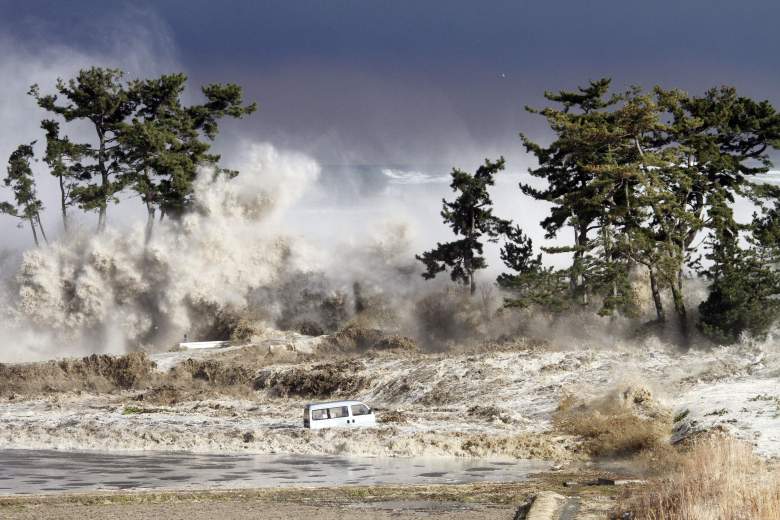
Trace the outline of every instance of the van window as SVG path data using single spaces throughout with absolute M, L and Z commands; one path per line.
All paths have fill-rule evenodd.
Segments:
M 362 404 L 351 405 L 352 414 L 353 416 L 366 415 L 370 413 L 370 410 L 366 405 Z
M 327 409 L 316 409 L 311 411 L 312 420 L 321 420 L 328 419 Z
M 343 406 L 341 407 L 337 407 L 329 408 L 328 410 L 330 414 L 330 418 L 334 418 L 347 417 L 349 416 L 349 411 L 347 406 Z

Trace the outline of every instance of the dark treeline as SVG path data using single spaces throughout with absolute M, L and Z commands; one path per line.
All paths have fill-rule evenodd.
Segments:
M 780 190 L 759 178 L 772 167 L 767 151 L 780 148 L 780 116 L 768 101 L 758 102 L 738 95 L 732 87 L 713 88 L 700 97 L 658 87 L 648 93 L 636 87 L 620 93 L 610 93 L 610 79 L 601 79 L 575 91 L 546 92 L 545 96 L 554 106 L 526 110 L 545 118 L 555 137 L 552 143 L 543 147 L 521 134 L 522 143 L 539 164 L 529 172 L 547 183 L 543 190 L 521 183 L 520 193 L 552 204 L 549 213 L 540 223 L 549 239 L 573 230 L 573 245 L 565 247 L 541 247 L 543 254 L 569 253 L 572 262 L 565 270 L 546 267 L 521 227 L 493 215 L 487 188 L 504 165 L 503 159 L 480 167 L 473 176 L 454 169 L 451 186 L 458 195 L 454 202 L 444 201 L 443 218 L 459 238 L 417 256 L 426 266 L 426 279 L 449 268 L 451 278 L 474 290 L 474 272 L 485 267 L 482 242 L 502 240 L 501 257 L 508 271 L 498 277 L 498 284 L 511 294 L 505 305 L 515 307 L 537 307 L 553 313 L 579 307 L 591 308 L 602 315 L 638 316 L 638 289 L 644 282 L 651 292 L 657 325 L 671 319 L 677 323 L 683 344 L 689 344 L 691 315 L 684 273 L 694 272 L 708 281 L 708 296 L 698 307 L 697 327 L 712 339 L 724 343 L 733 342 L 746 332 L 758 338 L 766 333 L 780 313 Z M 756 210 L 750 223 L 737 223 L 732 212 L 736 198 L 751 200 Z
M 151 79 L 125 81 L 120 70 L 93 67 L 82 71 L 73 79 L 56 81 L 55 94 L 43 94 L 38 85 L 33 85 L 28 92 L 52 118 L 40 121 L 46 144 L 42 159 L 58 182 L 60 193 L 60 209 L 63 226 L 67 232 L 70 211 L 73 207 L 98 213 L 98 232 L 106 227 L 108 206 L 118 201 L 118 194 L 129 189 L 140 197 L 148 212 L 147 239 L 151 235 L 155 216 L 179 215 L 190 202 L 197 169 L 204 164 L 213 166 L 217 175 L 234 175 L 238 172 L 218 168 L 219 155 L 210 153 L 210 143 L 218 134 L 219 120 L 225 117 L 240 118 L 255 111 L 256 104 L 243 105 L 241 87 L 233 84 L 211 84 L 201 89 L 205 102 L 187 106 L 181 100 L 188 80 L 184 74 L 170 74 Z M 0 205 L 0 211 L 29 222 L 37 245 L 39 234 L 46 239 L 39 215 L 43 207 L 36 191 L 30 161 L 34 160 L 33 143 L 19 145 L 10 158 L 5 184 L 13 189 L 13 203 L 7 202 Z M 76 124 L 85 125 L 93 135 L 89 143 L 74 142 L 63 129 Z

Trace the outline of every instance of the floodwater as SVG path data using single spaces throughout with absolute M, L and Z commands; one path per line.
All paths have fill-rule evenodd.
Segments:
M 0 450 L 0 495 L 51 493 L 105 490 L 203 489 L 296 486 L 325 486 L 383 484 L 439 484 L 484 481 L 519 481 L 534 473 L 548 470 L 551 464 L 539 461 L 493 460 L 442 458 L 353 458 L 329 456 L 280 455 L 230 455 L 171 453 L 118 453 L 21 450 Z

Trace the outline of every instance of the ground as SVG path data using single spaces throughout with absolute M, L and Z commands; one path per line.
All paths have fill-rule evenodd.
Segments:
M 0 449 L 119 450 L 153 452 L 182 451 L 211 454 L 288 454 L 418 458 L 531 459 L 547 463 L 553 470 L 523 482 L 466 484 L 442 486 L 352 486 L 324 489 L 258 489 L 195 491 L 180 490 L 0 498 L 0 518 L 48 518 L 288 518 L 302 515 L 328 518 L 515 518 L 517 508 L 541 489 L 567 496 L 568 519 L 605 518 L 619 495 L 631 489 L 586 484 L 609 470 L 638 479 L 654 473 L 657 459 L 633 457 L 650 443 L 675 444 L 703 431 L 720 430 L 750 443 L 757 453 L 770 460 L 780 457 L 780 353 L 771 345 L 754 344 L 683 353 L 652 340 L 624 345 L 580 345 L 570 350 L 547 342 L 519 339 L 438 353 L 422 352 L 401 340 L 384 341 L 385 349 L 320 350 L 323 339 L 278 334 L 244 346 L 201 352 L 169 352 L 134 361 L 143 376 L 121 384 L 102 373 L 77 364 L 65 367 L 84 379 L 74 388 L 72 375 L 64 387 L 47 365 L 32 387 L 15 386 L 14 375 L 36 373 L 40 366 L 0 366 L 9 374 L 0 385 Z M 378 412 L 379 425 L 373 428 L 309 431 L 300 427 L 303 403 L 339 397 L 364 400 Z
M 587 487 L 578 491 L 565 488 L 562 483 L 572 475 L 543 476 L 523 483 L 453 485 L 445 486 L 389 486 L 306 489 L 277 489 L 190 493 L 117 493 L 87 494 L 53 497 L 19 497 L 0 499 L 0 517 L 11 520 L 134 519 L 157 518 L 195 520 L 219 518 L 224 520 L 309 518 L 334 519 L 391 518 L 395 519 L 433 517 L 443 520 L 478 519 L 515 519 L 518 510 L 541 489 L 553 489 L 573 496 L 577 506 L 576 515 L 570 519 L 589 520 L 604 518 L 614 503 L 615 488 Z

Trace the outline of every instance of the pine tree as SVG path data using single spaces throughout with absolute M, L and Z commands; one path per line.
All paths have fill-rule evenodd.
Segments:
M 46 133 L 46 150 L 43 160 L 49 167 L 50 173 L 57 178 L 60 192 L 60 205 L 63 228 L 67 232 L 69 228 L 68 210 L 75 202 L 73 193 L 80 183 L 88 181 L 90 177 L 89 172 L 82 166 L 81 162 L 84 158 L 89 157 L 90 149 L 88 145 L 73 144 L 67 137 L 60 137 L 60 124 L 53 120 L 42 120 L 41 127 Z
M 569 278 L 568 299 L 588 306 L 597 295 L 600 299 L 599 313 L 608 315 L 618 311 L 628 314 L 635 314 L 635 299 L 629 279 L 633 263 L 620 248 L 620 237 L 633 218 L 631 214 L 634 180 L 625 163 L 633 148 L 618 120 L 617 112 L 626 99 L 639 90 L 634 88 L 625 93 L 608 95 L 610 79 L 602 79 L 574 92 L 562 91 L 556 94 L 545 93 L 547 99 L 563 106 L 559 109 L 528 110 L 545 116 L 556 138 L 548 147 L 543 147 L 522 136 L 526 149 L 536 156 L 539 167 L 530 170 L 531 175 L 547 180 L 547 187 L 542 190 L 521 183 L 521 190 L 537 199 L 552 203 L 549 216 L 540 223 L 550 239 L 556 237 L 564 227 L 574 228 L 574 240 L 572 246 L 542 247 L 543 252 L 571 254 L 573 264 L 565 271 Z M 559 278 L 565 273 L 558 273 L 555 278 Z
M 607 96 L 611 80 L 603 78 L 573 92 L 561 91 L 557 93 L 545 92 L 545 98 L 563 106 L 558 109 L 549 107 L 541 110 L 525 107 L 527 111 L 544 116 L 557 138 L 547 147 L 535 143 L 522 133 L 521 138 L 527 151 L 535 155 L 539 166 L 528 171 L 531 175 L 545 180 L 547 184 L 544 189 L 538 189 L 522 182 L 520 186 L 523 193 L 552 204 L 549 215 L 541 223 L 549 238 L 555 238 L 562 228 L 569 226 L 574 230 L 573 246 L 546 248 L 549 253 L 571 253 L 572 264 L 569 270 L 571 298 L 588 305 L 591 288 L 588 283 L 588 277 L 586 257 L 593 247 L 591 233 L 600 226 L 599 221 L 603 213 L 598 183 L 593 182 L 596 177 L 590 165 L 602 164 L 610 149 L 604 145 L 603 139 L 611 140 L 612 136 L 602 133 L 610 116 L 609 109 L 619 101 L 619 96 Z
M 124 126 L 119 138 L 122 145 L 120 160 L 124 167 L 123 180 L 137 192 L 147 209 L 147 238 L 150 234 L 156 213 L 179 215 L 190 202 L 198 166 L 210 165 L 219 173 L 233 176 L 238 173 L 218 168 L 219 155 L 209 153 L 211 142 L 217 137 L 219 120 L 224 117 L 241 118 L 256 111 L 256 104 L 243 105 L 241 88 L 233 84 L 207 86 L 201 89 L 207 101 L 202 105 L 184 106 L 181 99 L 188 79 L 184 74 L 171 74 L 155 78 L 131 83 L 130 88 L 138 104 L 138 109 L 129 123 Z
M 437 243 L 435 248 L 415 257 L 427 266 L 422 276 L 426 279 L 433 279 L 437 274 L 449 269 L 451 279 L 468 287 L 472 296 L 476 290 L 475 273 L 487 266 L 483 253 L 484 246 L 483 241 L 494 242 L 508 229 L 509 222 L 492 215 L 492 202 L 487 188 L 494 185 L 494 176 L 505 167 L 505 162 L 503 157 L 496 161 L 486 160 L 473 175 L 458 169 L 453 169 L 451 187 L 453 191 L 459 194 L 453 202 L 443 201 L 442 217 L 459 239 L 445 243 Z
M 506 231 L 506 241 L 501 249 L 500 255 L 503 262 L 510 272 L 500 274 L 497 279 L 498 285 L 512 296 L 505 298 L 505 306 L 509 307 L 524 308 L 535 306 L 546 310 L 557 312 L 567 308 L 570 300 L 564 297 L 568 286 L 568 274 L 564 271 L 542 265 L 542 254 L 535 254 L 532 241 L 522 230 L 518 225 L 512 225 Z
M 664 164 L 653 172 L 656 200 L 652 208 L 660 233 L 660 242 L 666 246 L 667 280 L 683 333 L 687 334 L 687 311 L 685 307 L 683 287 L 683 265 L 690 262 L 695 247 L 694 240 L 703 231 L 711 236 L 723 236 L 724 230 L 736 228 L 732 213 L 721 211 L 724 206 L 733 205 L 736 196 L 753 195 L 752 184 L 746 177 L 766 173 L 772 165 L 766 151 L 780 142 L 780 116 L 767 101 L 759 102 L 738 95 L 731 86 L 708 90 L 703 97 L 691 96 L 679 91 L 656 88 L 655 93 L 660 112 L 671 114 L 670 120 L 654 143 Z M 709 240 L 710 247 L 719 244 L 720 240 Z M 745 260 L 735 256 L 735 261 Z
M 117 195 L 124 187 L 118 178 L 120 166 L 116 159 L 120 145 L 118 141 L 119 134 L 125 119 L 133 113 L 137 104 L 122 82 L 123 73 L 119 70 L 94 67 L 79 72 L 75 78 L 68 81 L 58 80 L 56 85 L 57 95 L 41 95 L 38 85 L 32 85 L 29 93 L 35 98 L 41 108 L 63 117 L 66 122 L 81 121 L 88 123 L 95 135 L 97 145 L 87 144 L 81 145 L 90 161 L 83 164 L 83 174 L 90 182 L 72 188 L 70 192 L 83 210 L 98 210 L 98 231 L 102 231 L 106 225 L 107 210 L 109 203 L 117 201 Z
M 736 342 L 744 333 L 761 340 L 770 328 L 780 317 L 780 273 L 777 269 L 780 258 L 780 251 L 774 238 L 777 231 L 777 222 L 772 214 L 765 219 L 756 215 L 746 238 L 746 247 L 740 245 L 740 226 L 730 225 L 733 221 L 730 208 L 721 200 L 719 206 L 713 208 L 713 217 L 719 224 L 710 240 L 708 257 L 711 265 L 703 272 L 710 281 L 708 298 L 699 305 L 699 320 L 697 325 L 702 332 L 718 343 L 725 344 Z
M 13 216 L 29 223 L 36 246 L 39 246 L 38 231 L 47 243 L 47 239 L 40 218 L 40 213 L 43 208 L 43 204 L 37 196 L 37 192 L 32 170 L 30 166 L 30 161 L 34 156 L 33 143 L 26 145 L 20 145 L 9 157 L 7 172 L 4 182 L 5 186 L 11 188 L 13 192 L 15 205 L 8 202 L 0 203 L 0 212 Z
M 57 95 L 42 95 L 38 86 L 33 84 L 29 92 L 45 110 L 60 116 L 68 123 L 79 121 L 88 122 L 95 134 L 95 143 L 72 143 L 67 136 L 61 136 L 58 122 L 45 120 L 42 124 L 47 133 L 47 162 L 60 183 L 63 218 L 67 226 L 67 207 L 76 203 L 82 210 L 98 210 L 98 231 L 105 229 L 108 204 L 117 201 L 118 194 L 129 185 L 137 192 L 146 206 L 149 216 L 147 228 L 149 234 L 157 210 L 161 215 L 181 212 L 190 202 L 193 183 L 199 166 L 212 165 L 221 173 L 235 176 L 237 172 L 218 169 L 219 155 L 207 153 L 219 130 L 219 120 L 224 117 L 240 118 L 255 111 L 256 104 L 243 105 L 241 87 L 233 84 L 213 84 L 202 87 L 205 103 L 185 107 L 181 100 L 187 78 L 182 74 L 164 75 L 158 78 L 125 82 L 121 70 L 94 67 L 79 72 L 75 78 L 68 81 L 58 80 L 56 85 Z
M 712 89 L 700 98 L 677 91 L 657 88 L 649 95 L 634 87 L 618 95 L 607 96 L 609 80 L 600 80 L 574 93 L 545 94 L 548 99 L 563 105 L 561 109 L 548 108 L 537 112 L 545 116 L 556 137 L 551 145 L 545 148 L 523 138 L 527 149 L 535 154 L 540 165 L 530 173 L 548 181 L 544 191 L 521 184 L 523 192 L 553 204 L 548 217 L 541 223 L 550 239 L 566 226 L 575 229 L 574 246 L 541 249 L 550 253 L 571 252 L 570 293 L 579 303 L 588 303 L 592 294 L 603 297 L 600 312 L 608 314 L 616 310 L 630 314 L 633 307 L 630 274 L 638 265 L 647 268 L 658 320 L 666 320 L 661 293 L 669 290 L 683 337 L 687 338 L 688 315 L 683 284 L 684 267 L 693 261 L 696 236 L 715 233 L 719 225 L 712 218 L 714 205 L 721 199 L 732 205 L 736 196 L 743 195 L 757 200 L 762 196 L 746 178 L 766 172 L 771 164 L 766 151 L 780 142 L 780 120 L 770 104 L 741 97 L 731 88 Z

